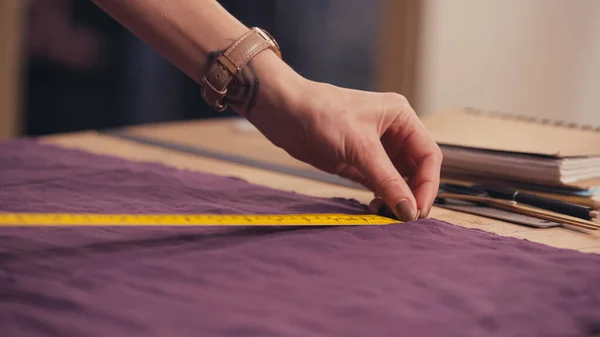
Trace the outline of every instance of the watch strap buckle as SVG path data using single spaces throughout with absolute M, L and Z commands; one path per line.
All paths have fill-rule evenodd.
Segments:
M 256 27 L 253 27 L 236 41 L 223 53 L 218 56 L 210 66 L 206 74 L 200 83 L 202 96 L 206 103 L 219 113 L 226 109 L 225 99 L 228 91 L 228 87 L 252 58 L 261 52 L 267 49 L 273 50 L 280 59 L 282 57 L 277 43 L 267 31 Z
M 224 103 L 224 99 L 227 93 L 227 87 L 223 90 L 219 90 L 212 85 L 209 81 L 205 75 L 202 80 L 201 90 L 201 94 L 206 103 L 210 105 L 212 108 L 218 112 L 224 111 L 228 106 Z

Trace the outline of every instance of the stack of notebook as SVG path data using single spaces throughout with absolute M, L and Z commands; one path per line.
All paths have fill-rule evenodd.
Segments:
M 586 126 L 531 118 L 465 108 L 442 112 L 421 118 L 443 151 L 444 159 L 442 170 L 442 180 L 448 182 L 471 184 L 482 184 L 509 187 L 553 198 L 596 208 L 600 208 L 600 127 Z

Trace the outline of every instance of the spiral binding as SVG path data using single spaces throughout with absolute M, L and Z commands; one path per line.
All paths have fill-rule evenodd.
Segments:
M 479 115 L 483 115 L 495 118 L 508 119 L 517 120 L 525 122 L 542 124 L 575 129 L 578 129 L 596 132 L 600 132 L 600 125 L 598 126 L 593 125 L 589 124 L 579 124 L 571 121 L 557 120 L 545 118 L 540 118 L 532 116 L 526 115 L 521 115 L 499 111 L 484 111 L 484 110 L 472 107 L 465 107 L 464 109 L 466 113 Z

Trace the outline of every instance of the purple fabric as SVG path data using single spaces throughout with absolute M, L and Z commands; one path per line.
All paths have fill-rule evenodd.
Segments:
M 380 336 L 584 336 L 600 332 L 600 256 L 561 249 L 464 228 L 432 219 L 381 227 L 280 228 L 182 227 L 146 228 L 0 228 L 0 337 L 22 336 L 146 336 Z M 239 213 L 366 212 L 366 207 L 352 200 L 315 198 L 253 185 L 238 179 L 180 170 L 156 164 L 144 164 L 68 150 L 24 139 L 0 144 L 0 211 L 123 212 Z

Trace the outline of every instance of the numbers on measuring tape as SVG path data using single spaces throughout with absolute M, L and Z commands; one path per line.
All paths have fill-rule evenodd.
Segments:
M 382 216 L 367 214 L 362 215 L 340 214 L 222 214 L 101 214 L 79 213 L 0 213 L 0 226 L 288 226 L 329 226 L 352 225 L 383 225 L 399 223 L 400 221 Z

